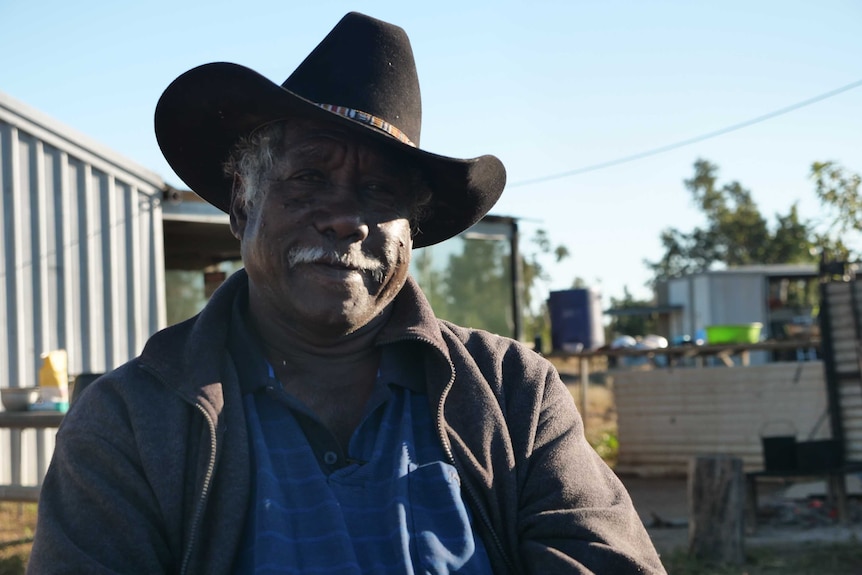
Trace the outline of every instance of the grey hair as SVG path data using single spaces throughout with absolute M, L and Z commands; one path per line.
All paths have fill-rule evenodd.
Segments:
M 237 141 L 223 167 L 224 173 L 229 179 L 238 174 L 242 181 L 242 186 L 235 188 L 234 193 L 239 194 L 241 200 L 245 205 L 253 206 L 260 195 L 261 183 L 264 176 L 273 166 L 275 153 L 282 141 L 284 132 L 284 122 L 276 122 L 264 126 Z
M 259 199 L 262 179 L 273 166 L 274 158 L 283 141 L 285 121 L 280 121 L 265 125 L 237 141 L 223 166 L 224 173 L 229 179 L 239 174 L 243 185 L 235 188 L 234 193 L 239 194 L 239 199 L 250 208 Z M 431 187 L 422 169 L 415 169 L 409 185 L 414 193 L 414 201 L 409 219 L 414 234 L 418 232 L 418 224 L 431 215 L 433 194 Z

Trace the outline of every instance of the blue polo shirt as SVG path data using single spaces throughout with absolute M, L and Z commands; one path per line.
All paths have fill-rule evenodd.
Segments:
M 311 573 L 318 575 L 434 573 L 488 574 L 492 571 L 482 543 L 472 527 L 472 516 L 461 498 L 459 473 L 448 462 L 437 437 L 424 386 L 412 360 L 416 344 L 404 343 L 384 347 L 378 377 L 363 419 L 350 440 L 347 453 L 343 453 L 336 440 L 314 414 L 284 390 L 260 351 L 254 335 L 245 325 L 240 306 L 234 309 L 229 348 L 239 371 L 249 432 L 253 487 L 244 538 L 234 571 L 240 573 Z

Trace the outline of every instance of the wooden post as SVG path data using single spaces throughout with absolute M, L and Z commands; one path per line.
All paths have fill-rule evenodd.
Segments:
M 689 511 L 689 553 L 699 559 L 722 564 L 741 565 L 744 561 L 744 504 L 745 500 L 744 477 L 741 459 L 728 456 L 696 456 L 689 460 L 688 487 Z
M 758 496 L 757 483 L 756 476 L 750 474 L 745 477 L 746 489 L 746 499 L 745 503 L 746 523 L 746 535 L 752 535 L 756 532 L 757 526 Z
M 836 508 L 838 512 L 838 519 L 840 524 L 846 525 L 849 519 L 847 493 L 846 478 L 844 472 L 830 472 L 828 475 L 828 493 L 830 501 Z
M 579 406 L 580 412 L 585 432 L 587 428 L 587 404 L 590 368 L 589 363 L 589 358 L 585 357 L 580 357 L 580 383 Z

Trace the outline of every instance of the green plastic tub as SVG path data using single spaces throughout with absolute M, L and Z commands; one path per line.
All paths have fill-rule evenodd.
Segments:
M 705 327 L 707 344 L 728 344 L 755 343 L 759 342 L 762 328 L 762 324 L 758 322 L 743 324 L 713 325 Z

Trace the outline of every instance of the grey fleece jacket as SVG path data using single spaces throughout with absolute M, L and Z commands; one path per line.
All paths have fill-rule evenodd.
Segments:
M 153 335 L 140 356 L 94 382 L 76 402 L 59 428 L 53 460 L 44 482 L 29 573 L 230 573 L 242 535 L 251 486 L 248 439 L 236 370 L 226 349 L 232 303 L 248 282 L 242 270 L 220 287 L 200 315 Z M 392 317 L 378 337 L 378 345 L 409 340 L 422 343 L 426 386 L 442 445 L 461 475 L 465 501 L 470 505 L 496 573 L 597 573 L 601 574 L 664 573 L 659 558 L 623 486 L 584 439 L 582 423 L 570 395 L 549 362 L 513 340 L 457 326 L 437 319 L 412 278 L 396 298 Z

